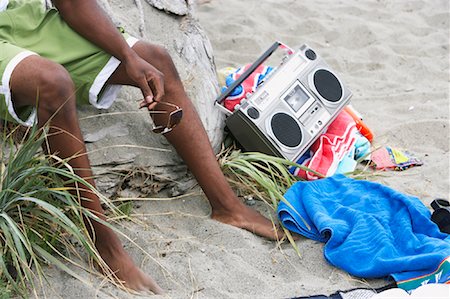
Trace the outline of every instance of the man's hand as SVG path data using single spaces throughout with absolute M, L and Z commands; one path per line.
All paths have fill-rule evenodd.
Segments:
M 141 90 L 143 94 L 144 98 L 140 104 L 139 108 L 147 107 L 148 111 L 154 108 L 164 95 L 164 75 L 160 71 L 140 57 L 136 54 L 132 55 L 122 62 L 124 64 L 126 71 L 129 76 L 136 84 Z
M 64 20 L 76 31 L 81 35 L 118 59 L 124 64 L 127 74 L 142 91 L 144 99 L 140 104 L 140 108 L 147 107 L 150 111 L 164 95 L 164 85 L 163 74 L 153 66 L 138 56 L 136 52 L 130 48 L 121 34 L 95 0 L 53 0 L 53 2 L 58 9 Z

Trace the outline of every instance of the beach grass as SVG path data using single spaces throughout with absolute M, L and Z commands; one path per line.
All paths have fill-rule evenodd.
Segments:
M 263 201 L 276 210 L 279 201 L 283 200 L 283 195 L 292 184 L 300 179 L 294 176 L 289 172 L 288 168 L 297 164 L 284 159 L 256 152 L 242 152 L 233 146 L 223 150 L 219 154 L 219 162 L 225 175 L 232 186 L 240 196 L 247 197 L 252 197 Z
M 43 269 L 44 265 L 53 265 L 81 281 L 85 280 L 73 271 L 70 264 L 86 269 L 79 253 L 81 249 L 107 274 L 108 268 L 99 255 L 89 234 L 88 224 L 93 220 L 104 223 L 95 215 L 81 206 L 81 199 L 76 191 L 79 185 L 87 186 L 90 192 L 98 192 L 83 179 L 75 174 L 67 161 L 42 151 L 41 146 L 46 140 L 46 129 L 29 128 L 21 137 L 17 138 L 18 127 L 11 130 L 3 130 L 0 155 L 1 159 L 0 170 L 0 288 L 1 298 L 8 298 L 13 291 L 15 295 L 27 297 L 29 293 L 43 287 L 46 277 Z M 106 198 L 101 197 L 103 204 L 113 207 Z
M 2 280 L 0 280 L 0 299 L 7 299 L 11 298 L 12 292 L 10 285 L 5 282 Z

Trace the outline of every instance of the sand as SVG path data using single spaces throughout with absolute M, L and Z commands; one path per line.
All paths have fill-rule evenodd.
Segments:
M 373 179 L 402 192 L 418 196 L 427 206 L 436 197 L 449 198 L 449 4 L 447 0 L 388 1 L 384 0 L 359 1 L 275 0 L 268 1 L 250 0 L 210 0 L 197 7 L 198 19 L 211 40 L 217 68 L 240 65 L 251 62 L 277 39 L 293 46 L 308 43 L 331 65 L 353 92 L 352 104 L 364 117 L 365 121 L 375 134 L 375 146 L 387 145 L 409 150 L 424 161 L 424 165 L 401 172 L 387 172 Z M 184 198 L 167 201 L 139 203 L 140 207 L 135 210 L 137 218 L 145 222 L 145 227 L 123 222 L 129 236 L 149 253 L 158 263 L 147 257 L 130 242 L 125 242 L 127 248 L 146 272 L 150 273 L 167 292 L 168 298 L 283 298 L 319 294 L 327 294 L 356 287 L 375 287 L 387 284 L 387 280 L 365 280 L 354 277 L 328 264 L 323 257 L 322 244 L 303 238 L 296 242 L 303 256 L 298 257 L 289 244 L 276 244 L 239 229 L 218 223 L 209 219 L 210 208 L 203 195 L 191 195 Z M 92 276 L 85 275 L 92 285 L 87 287 L 67 275 L 54 272 L 53 288 L 45 291 L 49 298 L 141 298 L 124 293 Z M 258 203 L 257 208 L 266 215 L 271 212 Z

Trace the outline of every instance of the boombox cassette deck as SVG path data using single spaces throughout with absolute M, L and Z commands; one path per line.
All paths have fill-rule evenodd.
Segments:
M 276 41 L 264 54 L 255 61 L 249 69 L 245 72 L 216 99 L 216 104 L 220 106 L 229 114 L 225 122 L 229 130 L 246 151 L 256 151 L 284 158 L 295 162 L 303 155 L 317 138 L 322 134 L 337 115 L 349 102 L 352 95 L 351 91 L 346 87 L 338 76 L 315 51 L 305 44 L 299 47 L 297 51 L 285 57 L 282 63 L 271 72 L 258 86 L 255 92 L 248 94 L 244 100 L 231 113 L 221 105 L 237 85 L 239 85 L 282 44 Z

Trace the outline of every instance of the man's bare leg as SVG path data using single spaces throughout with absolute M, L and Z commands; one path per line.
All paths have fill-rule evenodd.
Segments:
M 50 124 L 51 128 L 48 140 L 49 151 L 56 154 L 63 159 L 75 156 L 78 156 L 68 161 L 78 175 L 86 179 L 91 185 L 95 186 L 92 178 L 92 174 L 83 139 L 79 126 L 76 110 L 75 89 L 70 77 L 66 70 L 61 66 L 38 56 L 30 56 L 25 59 L 15 68 L 10 83 L 15 107 L 27 106 L 36 104 L 36 96 L 39 90 L 39 101 L 38 114 L 39 126 L 43 126 L 51 117 Z M 152 278 L 142 272 L 134 263 L 131 258 L 125 251 L 119 239 L 112 230 L 97 222 L 93 222 L 95 234 L 95 244 L 103 259 L 116 274 L 119 279 L 125 282 L 126 287 L 139 291 L 146 291 L 151 290 L 157 293 L 162 291 Z M 104 219 L 102 208 L 98 197 L 89 192 L 82 192 L 81 196 L 88 199 L 82 202 L 83 206 L 95 212 Z
M 279 238 L 279 232 L 274 229 L 272 222 L 244 204 L 239 200 L 229 185 L 220 168 L 210 144 L 208 137 L 196 112 L 183 87 L 176 69 L 169 55 L 163 48 L 140 41 L 133 48 L 142 58 L 151 64 L 164 74 L 164 83 L 165 95 L 163 99 L 182 107 L 183 111 L 183 118 L 180 124 L 172 131 L 165 135 L 183 159 L 195 177 L 205 193 L 212 207 L 212 218 L 218 221 L 248 230 L 261 236 L 271 239 Z M 110 78 L 108 83 L 130 85 L 136 86 L 136 82 L 131 82 L 122 64 Z

